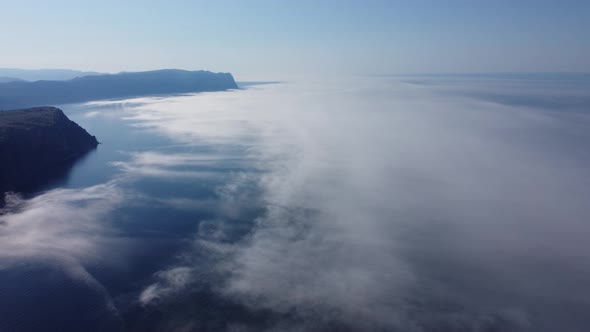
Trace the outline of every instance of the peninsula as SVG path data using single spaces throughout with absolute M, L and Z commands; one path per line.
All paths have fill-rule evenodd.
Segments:
M 68 80 L 13 81 L 0 83 L 0 110 L 4 110 L 33 107 L 45 105 L 58 105 L 108 99 L 115 99 L 149 95 L 187 93 L 211 91 L 221 91 L 239 88 L 230 73 L 215 73 L 207 71 L 190 71 L 174 69 L 164 69 L 155 71 L 135 72 L 126 72 L 115 74 L 92 75 L 79 77 Z
M 84 129 L 69 119 L 60 109 L 53 107 L 38 107 L 36 108 L 24 109 L 0 112 L 0 196 L 7 191 L 15 191 L 19 192 L 33 190 L 45 184 L 56 177 L 63 175 L 76 160 L 98 146 L 98 140 Z

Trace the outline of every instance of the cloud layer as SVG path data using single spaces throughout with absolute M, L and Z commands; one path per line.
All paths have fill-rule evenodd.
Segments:
M 272 86 L 222 95 L 199 96 L 148 103 L 135 110 L 142 126 L 169 136 L 246 146 L 247 156 L 257 161 L 262 174 L 246 174 L 260 191 L 264 213 L 257 218 L 250 233 L 235 243 L 226 238 L 198 236 L 192 253 L 182 263 L 156 275 L 159 281 L 146 289 L 140 298 L 144 304 L 175 289 L 190 289 L 209 268 L 223 277 L 213 287 L 217 294 L 256 311 L 270 311 L 286 319 L 274 326 L 279 329 L 325 329 L 429 331 L 550 330 L 566 326 L 574 329 L 586 320 L 574 312 L 587 304 L 585 279 L 590 275 L 589 248 L 583 243 L 590 230 L 586 222 L 590 212 L 586 203 L 590 195 L 587 170 L 588 116 L 574 105 L 565 111 L 548 105 L 541 109 L 534 103 L 516 105 L 494 97 L 508 91 L 515 81 L 483 80 L 435 80 L 433 84 L 417 84 L 396 79 L 362 79 L 352 82 L 312 82 Z M 517 81 L 533 98 L 549 89 L 566 100 L 571 91 L 555 82 Z M 213 251 L 214 267 L 195 265 L 207 250 Z M 485 99 L 476 94 L 472 90 L 487 91 Z
M 173 209 L 197 215 L 206 209 L 207 215 L 195 221 L 197 232 L 183 235 L 184 249 L 148 280 L 134 281 L 144 286 L 124 306 L 136 306 L 139 314 L 130 316 L 137 330 L 249 330 L 306 331 L 310 330 L 465 331 L 529 331 L 582 330 L 590 323 L 583 311 L 589 306 L 590 248 L 584 243 L 590 234 L 589 130 L 585 82 L 529 79 L 421 78 L 358 78 L 354 80 L 296 82 L 261 86 L 238 91 L 87 104 L 89 117 L 122 117 L 132 129 L 163 137 L 183 147 L 179 150 L 172 149 L 125 151 L 121 160 L 110 163 L 119 170 L 113 182 L 84 189 L 57 189 L 26 201 L 14 196 L 1 220 L 2 252 L 50 252 L 83 261 L 101 259 L 116 242 L 117 226 L 107 222 L 109 211 L 141 201 L 147 209 Z M 160 185 L 161 196 L 149 191 L 130 195 L 125 186 L 141 179 L 167 181 L 178 186 L 209 185 L 206 197 L 196 197 Z M 161 220 L 172 228 L 174 219 Z

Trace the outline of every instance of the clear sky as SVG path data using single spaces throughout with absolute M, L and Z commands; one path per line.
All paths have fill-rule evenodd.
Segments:
M 229 71 L 239 76 L 274 77 L 304 73 L 343 74 L 441 73 L 456 72 L 590 72 L 590 1 L 544 0 L 409 0 L 405 1 L 349 0 L 322 0 L 165 1 L 135 0 L 67 1 L 0 0 L 0 67 L 41 68 L 66 68 L 112 72 L 161 68 L 205 69 L 217 71 Z

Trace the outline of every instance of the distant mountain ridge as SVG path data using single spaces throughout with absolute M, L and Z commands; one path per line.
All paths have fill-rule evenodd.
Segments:
M 48 80 L 67 80 L 79 77 L 93 75 L 99 75 L 103 73 L 88 71 L 83 71 L 68 69 L 31 69 L 9 68 L 0 68 L 0 77 L 5 77 L 14 78 L 27 81 Z
M 191 71 L 172 69 L 159 70 L 140 72 L 130 72 L 79 77 L 65 81 L 46 81 L 24 82 L 24 81 L 0 83 L 0 108 L 5 110 L 38 106 L 74 103 L 105 99 L 112 99 L 161 94 L 184 93 L 211 91 L 221 91 L 231 89 L 239 89 L 231 73 L 215 73 L 207 71 Z
M 12 82 L 17 81 L 23 81 L 22 79 L 11 77 L 4 77 L 0 76 L 0 83 Z

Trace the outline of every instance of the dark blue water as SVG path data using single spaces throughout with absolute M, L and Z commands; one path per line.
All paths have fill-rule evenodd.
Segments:
M 114 331 L 118 330 L 145 331 L 155 329 L 161 314 L 157 306 L 146 309 L 137 302 L 140 291 L 152 282 L 155 273 L 178 262 L 178 254 L 190 248 L 202 222 L 213 220 L 212 228 L 219 217 L 233 224 L 231 238 L 238 239 L 248 231 L 255 216 L 261 212 L 254 196 L 247 207 L 242 208 L 239 216 L 227 217 L 219 205 L 219 188 L 236 174 L 258 172 L 244 155 L 247 145 L 211 144 L 206 141 L 181 143 L 164 135 L 134 127 L 137 122 L 123 118 L 127 115 L 116 102 L 112 106 L 65 105 L 61 107 L 69 118 L 97 137 L 101 144 L 78 161 L 64 178 L 57 179 L 32 196 L 44 197 L 45 193 L 54 189 L 78 191 L 111 183 L 127 195 L 96 221 L 109 228 L 109 237 L 116 249 L 98 248 L 97 254 L 110 256 L 78 260 L 66 254 L 39 258 L 35 254 L 30 258 L 13 258 L 2 263 L 14 265 L 1 273 L 0 310 L 3 316 L 1 330 L 20 331 Z M 179 176 L 137 174 L 129 170 L 122 170 L 116 163 L 132 162 L 134 154 L 155 152 L 160 156 L 201 156 L 203 161 L 165 165 L 167 171 L 178 172 Z M 193 306 L 205 302 L 216 302 L 218 306 L 231 306 L 203 288 L 202 295 L 178 302 Z M 89 112 L 108 112 L 109 116 L 88 116 Z M 83 271 L 73 276 L 68 272 L 72 268 Z M 217 319 L 216 323 L 220 329 L 226 324 Z M 5 318 L 14 315 L 30 315 L 26 317 Z

